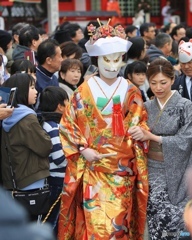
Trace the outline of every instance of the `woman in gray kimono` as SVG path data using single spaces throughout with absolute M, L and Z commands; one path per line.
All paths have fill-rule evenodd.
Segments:
M 154 240 L 165 239 L 191 239 L 190 234 L 186 229 L 183 220 L 183 215 L 184 207 L 188 199 L 185 183 L 185 174 L 187 169 L 192 163 L 192 156 L 191 152 L 192 148 L 192 102 L 187 99 L 181 97 L 177 91 L 171 90 L 171 87 L 174 81 L 174 70 L 170 62 L 160 58 L 153 61 L 148 68 L 147 72 L 147 76 L 152 91 L 155 96 L 155 98 L 146 102 L 145 106 L 148 113 L 148 125 L 152 131 L 148 132 L 138 127 L 133 127 L 128 130 L 134 139 L 144 141 L 149 140 L 148 162 L 149 180 L 150 190 L 148 202 L 148 224 L 150 239 Z

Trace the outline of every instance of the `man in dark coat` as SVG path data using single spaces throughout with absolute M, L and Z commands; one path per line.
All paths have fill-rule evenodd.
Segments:
M 178 52 L 179 56 L 179 60 L 181 68 L 182 74 L 177 77 L 172 87 L 172 89 L 176 90 L 180 93 L 182 97 L 192 100 L 192 40 L 188 41 L 190 42 L 186 42 L 182 41 L 180 42 Z

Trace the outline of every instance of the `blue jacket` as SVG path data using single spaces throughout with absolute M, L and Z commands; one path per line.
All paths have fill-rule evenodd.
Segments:
M 43 89 L 44 89 L 48 86 L 59 86 L 57 77 L 53 74 L 50 74 L 50 72 L 48 76 L 45 72 L 47 70 L 43 71 L 40 69 L 43 67 L 39 66 L 36 69 L 36 79 L 37 77 L 36 86 L 36 91 L 37 89 L 38 93 L 41 93 Z

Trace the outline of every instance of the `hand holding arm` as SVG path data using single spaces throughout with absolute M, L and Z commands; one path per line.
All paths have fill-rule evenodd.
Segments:
M 138 126 L 134 126 L 129 129 L 129 133 L 132 137 L 133 139 L 142 141 L 151 140 L 156 141 L 154 142 L 162 143 L 162 139 L 161 138 L 163 137 L 159 136 L 158 136 Z

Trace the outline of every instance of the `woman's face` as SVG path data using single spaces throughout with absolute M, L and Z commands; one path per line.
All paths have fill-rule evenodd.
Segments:
M 71 67 L 70 69 L 68 69 L 66 73 L 62 73 L 62 71 L 60 74 L 62 79 L 63 79 L 70 84 L 74 86 L 78 84 L 80 80 L 82 73 L 81 75 L 81 71 L 80 67 L 76 66 Z
M 29 87 L 28 100 L 28 104 L 31 105 L 35 104 L 37 99 L 37 90 L 35 88 L 35 84 L 34 84 Z
M 168 99 L 171 94 L 171 87 L 174 81 L 175 80 L 173 80 L 166 76 L 162 73 L 161 72 L 157 74 L 149 79 L 149 84 L 151 89 L 153 93 L 161 102 L 161 103 L 165 103 L 167 99 Z

